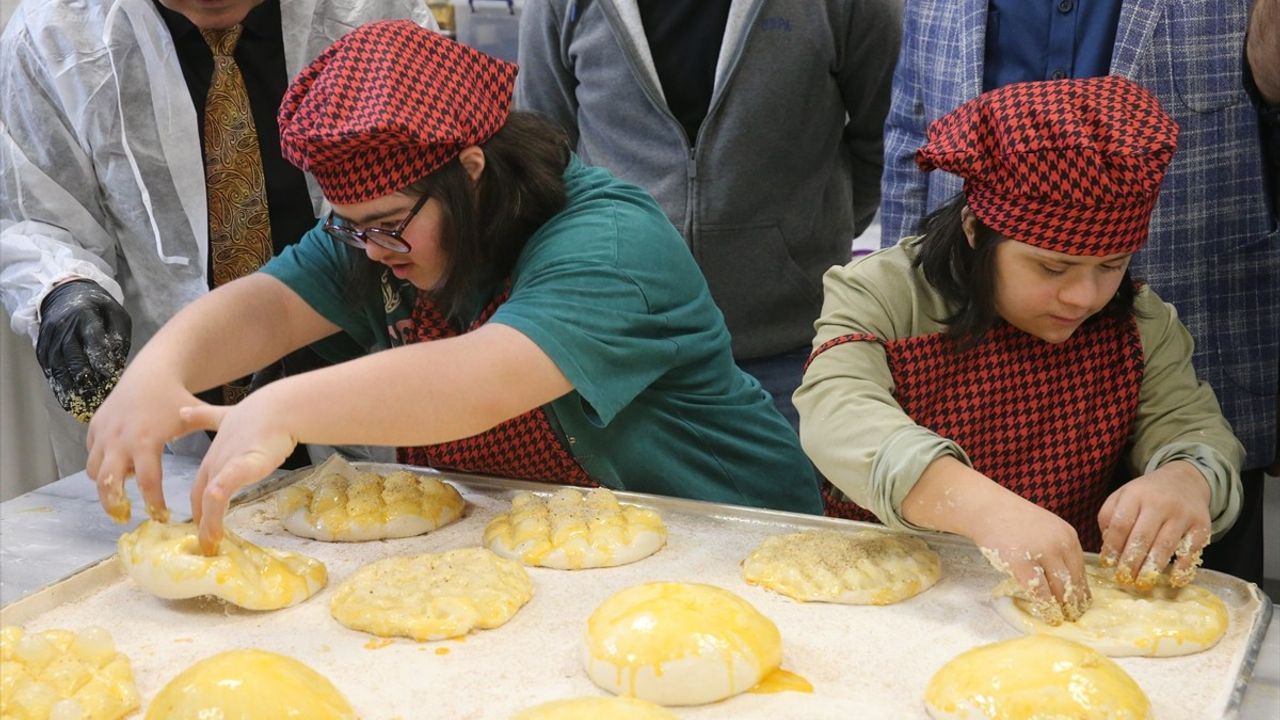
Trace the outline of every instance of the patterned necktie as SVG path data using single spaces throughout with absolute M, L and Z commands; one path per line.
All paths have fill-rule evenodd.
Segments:
M 243 77 L 232 55 L 243 28 L 238 24 L 232 28 L 201 30 L 214 56 L 214 68 L 205 107 L 204 142 L 210 240 L 214 287 L 255 271 L 272 256 L 271 234 L 262 161 L 257 134 Z
M 201 31 L 213 54 L 214 67 L 205 106 L 204 143 L 212 285 L 216 287 L 255 271 L 272 257 L 273 251 L 262 160 L 257 134 L 242 74 L 232 55 L 243 30 L 241 25 L 225 29 L 206 29 Z M 229 404 L 237 402 L 248 393 L 247 381 L 224 385 L 224 400 Z

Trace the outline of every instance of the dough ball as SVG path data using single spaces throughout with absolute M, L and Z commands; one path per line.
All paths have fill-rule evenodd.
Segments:
M 532 582 L 522 565 L 481 548 L 464 548 L 443 553 L 387 558 L 364 566 L 338 587 L 331 602 L 331 613 L 337 621 L 347 627 L 384 637 L 401 636 L 426 641 L 462 636 L 477 628 L 490 630 L 507 622 L 532 596 Z
M 886 605 L 911 597 L 934 585 L 940 576 L 940 557 L 919 537 L 870 529 L 855 532 L 815 531 L 768 537 L 743 561 L 743 575 L 747 582 L 765 587 L 797 600 L 854 604 Z
M 205 556 L 200 551 L 196 526 L 191 522 L 170 524 L 147 520 L 133 532 L 123 534 L 118 541 L 119 558 L 129 576 L 148 593 L 164 599 L 178 599 L 202 596 L 214 596 L 241 607 L 253 610 L 275 610 L 300 603 L 323 588 L 327 581 L 326 567 L 320 561 L 297 553 L 260 547 L 227 530 L 215 556 Z
M 780 666 L 782 650 L 781 637 L 776 625 L 743 599 L 719 587 L 701 584 L 659 582 L 639 585 L 618 592 L 598 607 L 589 617 L 583 645 L 583 660 L 589 678 L 604 690 L 665 705 L 693 705 L 715 702 L 749 689 Z
M 276 720 L 280 718 L 305 718 L 309 720 L 354 720 L 357 716 L 347 701 L 328 679 L 303 663 L 291 657 L 255 649 L 241 649 L 223 652 L 200 661 L 173 678 L 159 693 L 149 706 L 145 720 L 208 720 L 212 719 L 261 720 Z
M 654 553 L 665 544 L 666 529 L 659 515 L 654 511 L 631 505 L 620 504 L 612 491 L 601 487 L 584 492 L 574 488 L 563 488 L 546 499 L 524 491 L 515 494 L 510 511 L 491 520 L 484 533 L 484 545 L 501 556 L 518 560 L 527 565 L 564 569 L 580 569 L 616 566 L 637 561 Z

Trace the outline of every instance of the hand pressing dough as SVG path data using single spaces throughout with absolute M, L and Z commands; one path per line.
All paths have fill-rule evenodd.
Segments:
M 946 664 L 934 675 L 926 689 L 925 702 L 929 716 L 935 720 L 983 720 L 1072 718 L 1076 720 L 1148 720 L 1152 717 L 1149 700 L 1137 683 L 1114 662 L 1090 648 L 1064 639 L 1040 635 L 1034 635 L 981 646 L 964 652 Z
M 26 633 L 17 626 L 0 627 L 0 718 L 28 718 L 32 720 L 112 720 L 122 718 L 138 707 L 140 701 L 128 658 L 117 651 L 109 633 L 101 627 L 90 627 L 78 632 L 59 629 Z
M 1171 656 L 1191 654 L 1212 648 L 1226 632 L 1229 615 L 1222 600 L 1205 588 L 1195 585 L 1173 589 L 1164 578 L 1149 594 L 1115 582 L 1112 571 L 1088 564 L 1086 571 L 1092 596 L 1092 604 L 1077 621 L 1051 626 L 1032 616 L 1028 600 L 1002 595 L 992 598 L 997 612 L 1016 629 L 1029 633 L 1052 635 L 1081 643 L 1109 656 Z M 1006 582 L 996 592 L 1008 592 L 1012 588 Z
M 462 636 L 476 628 L 489 629 L 500 626 L 512 617 L 532 596 L 532 582 L 522 565 L 481 548 L 464 548 L 443 553 L 388 558 L 365 565 L 337 588 L 330 607 L 333 617 L 344 626 L 383 637 L 400 636 L 426 641 Z
M 133 532 L 123 534 L 118 541 L 118 555 L 127 573 L 147 592 L 163 599 L 177 599 L 211 595 L 241 607 L 253 610 L 273 610 L 291 606 L 303 601 L 325 586 L 327 579 L 326 567 L 319 561 L 296 553 L 260 547 L 227 530 L 215 556 L 205 556 L 200 552 L 196 526 L 192 523 L 166 524 L 147 520 Z
M 580 569 L 617 566 L 637 561 L 654 553 L 665 544 L 666 529 L 659 515 L 654 511 L 631 505 L 620 504 L 610 489 L 598 488 L 583 492 L 573 488 L 563 488 L 546 499 L 527 492 L 515 493 L 510 511 L 495 518 L 485 529 L 484 545 L 496 553 L 529 565 L 563 569 Z
M 286 530 L 298 536 L 325 541 L 363 541 L 416 536 L 436 529 L 460 518 L 466 503 L 455 488 L 432 477 L 399 470 L 384 476 L 376 473 L 358 471 L 338 455 L 334 455 L 303 480 L 281 490 L 276 497 L 277 514 Z
M 887 605 L 913 596 L 934 585 L 940 576 L 940 557 L 919 537 L 863 529 L 857 532 L 813 531 L 768 537 L 743 561 L 743 577 L 749 583 L 759 585 L 797 600 L 851 604 Z
M 200 661 L 172 679 L 149 705 L 146 720 L 207 720 L 211 719 L 272 720 L 283 718 L 305 718 L 309 720 L 354 720 L 358 716 L 339 691 L 324 676 L 294 658 L 256 649 L 241 649 L 223 652 Z
M 779 666 L 782 652 L 781 637 L 776 625 L 739 596 L 718 587 L 701 584 L 658 582 L 638 585 L 616 593 L 597 608 L 589 618 L 583 644 L 583 660 L 588 676 L 597 686 L 616 694 L 636 697 L 663 705 L 695 705 L 718 701 L 752 688 Z
M 677 716 L 661 706 L 634 698 L 624 697 L 585 697 L 552 701 L 525 710 L 514 716 L 513 720 L 677 720 Z

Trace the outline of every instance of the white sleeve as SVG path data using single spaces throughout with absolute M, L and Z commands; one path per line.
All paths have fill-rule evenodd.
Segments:
M 99 185 L 89 156 L 74 132 L 57 90 L 67 87 L 68 74 L 80 73 L 78 80 L 85 96 L 107 79 L 91 60 L 63 61 L 56 87 L 24 28 L 9 27 L 0 43 L 0 97 L 6 98 L 0 110 L 0 232 L 0 298 L 10 315 L 12 329 L 35 340 L 38 332 L 40 302 L 52 287 L 71 278 L 85 278 L 101 284 L 118 302 L 123 302 L 122 290 L 114 277 L 117 241 L 106 229 Z

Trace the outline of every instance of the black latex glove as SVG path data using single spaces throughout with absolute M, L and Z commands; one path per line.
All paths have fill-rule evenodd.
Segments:
M 87 280 L 77 280 L 57 286 L 45 298 L 41 306 L 41 322 L 36 349 L 36 356 L 53 391 L 63 408 L 82 422 L 87 422 L 119 379 L 131 346 L 131 319 L 125 309 L 98 284 Z

